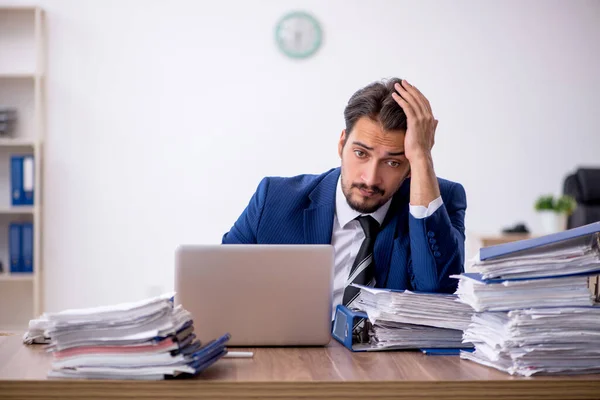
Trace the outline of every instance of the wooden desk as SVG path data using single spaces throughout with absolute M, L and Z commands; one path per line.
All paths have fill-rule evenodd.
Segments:
M 28 346 L 22 344 L 20 336 L 0 337 L 0 398 L 116 398 L 185 398 L 286 399 L 299 398 L 356 399 L 389 398 L 416 399 L 488 399 L 496 397 L 504 399 L 591 399 L 600 397 L 600 375 L 561 377 L 527 378 L 513 377 L 495 370 L 452 356 L 426 356 L 416 352 L 351 353 L 334 341 L 326 348 L 270 348 L 252 349 L 255 353 L 254 359 L 222 359 L 200 375 L 191 379 L 150 382 L 126 381 L 60 380 L 45 379 L 51 364 L 51 356 L 40 345 Z

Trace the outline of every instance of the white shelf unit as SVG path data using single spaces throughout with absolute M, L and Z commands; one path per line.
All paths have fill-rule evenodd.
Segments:
M 2 264 L 2 271 L 0 275 L 0 329 L 15 328 L 25 329 L 29 320 L 38 316 L 43 312 L 43 296 L 42 213 L 43 147 L 45 132 L 45 33 L 44 12 L 40 7 L 0 6 L 0 108 L 14 108 L 18 111 L 14 132 L 9 136 L 0 136 L 0 260 Z M 10 273 L 8 231 L 10 222 L 33 222 L 34 237 L 33 273 Z M 34 155 L 34 206 L 13 206 L 11 200 L 11 184 L 10 157 L 15 154 Z

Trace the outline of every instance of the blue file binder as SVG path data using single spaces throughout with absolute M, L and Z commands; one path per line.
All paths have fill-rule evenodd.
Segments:
M 12 156 L 10 161 L 11 179 L 11 203 L 13 206 L 22 205 L 24 200 L 24 195 L 22 186 L 23 180 L 23 156 Z
M 480 260 L 483 261 L 514 254 L 514 253 L 527 254 L 531 251 L 533 252 L 543 247 L 545 249 L 558 244 L 564 243 L 570 240 L 576 240 L 586 236 L 593 237 L 591 236 L 600 232 L 600 221 L 579 227 L 556 233 L 547 235 L 540 237 L 512 242 L 498 245 L 490 246 L 480 249 Z
M 28 205 L 30 206 L 34 204 L 34 159 L 32 155 L 23 156 L 22 163 L 23 179 L 22 183 L 23 195 L 23 205 Z
M 420 350 L 425 354 L 428 355 L 460 355 L 461 352 L 471 352 L 471 353 L 475 351 L 475 348 L 424 348 Z
M 353 351 L 365 351 L 367 350 L 363 348 L 357 350 L 354 346 L 355 342 L 354 337 L 355 331 L 354 327 L 363 319 L 367 319 L 368 317 L 366 313 L 359 311 L 353 311 L 342 305 L 337 305 L 333 325 L 332 334 L 333 338 L 337 340 L 347 348 Z
M 22 268 L 21 272 L 28 273 L 33 273 L 34 251 L 34 246 L 33 223 L 22 223 L 21 230 L 21 242 Z
M 393 351 L 396 349 L 372 348 L 365 344 L 368 339 L 367 327 L 357 327 L 362 320 L 368 321 L 368 316 L 365 312 L 359 311 L 353 311 L 342 305 L 338 305 L 336 309 L 332 331 L 332 337 L 342 344 L 348 349 L 354 352 L 375 351 Z M 465 346 L 458 348 L 428 348 L 414 349 L 422 351 L 425 355 L 459 355 L 461 350 L 469 351 L 473 351 L 472 347 Z
M 22 234 L 22 229 L 21 224 L 15 223 L 11 223 L 9 226 L 9 247 L 10 269 L 10 273 L 17 273 L 22 272 L 22 256 L 21 252 L 22 246 L 21 242 Z
M 185 352 L 186 364 L 194 369 L 195 371 L 192 376 L 200 373 L 220 359 L 228 352 L 226 345 L 231 337 L 230 333 L 225 333 L 220 337 L 205 344 L 199 344 L 202 346 L 195 349 L 195 351 L 191 353 Z M 185 376 L 190 374 L 181 374 Z
M 12 155 L 10 164 L 11 172 L 11 204 L 14 206 L 19 206 L 26 205 L 30 206 L 34 204 L 34 157 L 31 155 Z
M 470 272 L 471 273 L 463 273 L 460 275 L 477 281 L 478 281 L 487 285 L 490 284 L 501 284 L 505 282 L 526 281 L 556 279 L 560 279 L 573 277 L 578 276 L 591 276 L 600 275 L 600 269 L 596 269 L 596 270 L 578 273 L 553 275 L 537 277 L 530 277 L 508 278 L 496 278 L 484 279 L 482 274 Z

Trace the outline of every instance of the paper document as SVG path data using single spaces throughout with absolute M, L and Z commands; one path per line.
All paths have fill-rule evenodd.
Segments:
M 357 335 L 368 340 L 352 347 L 359 350 L 418 349 L 426 348 L 433 349 L 446 349 L 467 348 L 472 346 L 463 342 L 463 330 L 469 325 L 473 312 L 471 307 L 458 301 L 458 297 L 453 294 L 422 293 L 409 291 L 395 291 L 387 289 L 380 289 L 352 284 L 361 290 L 356 300 L 352 304 L 356 309 L 365 313 L 368 317 L 368 323 L 358 329 L 363 329 L 363 334 Z
M 451 294 L 444 294 L 424 293 L 408 291 L 394 291 L 387 289 L 378 289 L 354 284 L 352 285 L 361 289 L 358 299 L 355 303 L 356 307 L 368 314 L 371 322 L 375 323 L 380 320 L 436 327 L 441 328 L 463 330 L 468 326 L 473 310 L 468 306 L 458 301 L 458 296 Z
M 30 329 L 23 341 L 32 343 L 42 337 L 49 342 L 48 348 L 53 354 L 52 368 L 47 375 L 52 378 L 108 379 L 130 379 L 153 380 L 184 375 L 196 375 L 227 354 L 226 344 L 230 335 L 226 333 L 208 343 L 200 343 L 195 336 L 192 315 L 180 305 L 174 306 L 172 292 L 161 296 L 136 302 L 82 309 L 71 309 L 56 313 L 48 313 L 30 323 Z

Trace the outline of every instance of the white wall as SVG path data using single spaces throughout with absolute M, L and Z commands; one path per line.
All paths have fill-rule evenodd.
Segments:
M 48 311 L 135 299 L 172 288 L 173 250 L 180 243 L 216 243 L 241 212 L 262 176 L 317 173 L 338 165 L 336 142 L 343 125 L 342 110 L 349 96 L 360 87 L 378 78 L 399 75 L 418 86 L 429 98 L 440 121 L 434 155 L 438 175 L 464 183 L 468 197 L 467 226 L 470 232 L 494 232 L 521 219 L 534 228 L 538 227 L 532 207 L 537 194 L 560 191 L 563 176 L 579 165 L 599 165 L 600 140 L 596 120 L 600 87 L 600 3 L 596 1 L 280 1 L 242 1 L 55 0 L 34 2 L 46 9 L 48 28 L 48 122 L 45 171 L 45 300 Z M 277 19 L 292 8 L 312 11 L 324 26 L 325 45 L 315 58 L 300 62 L 283 58 L 274 45 L 273 32 Z M 0 0 L 1 5 L 20 3 Z

